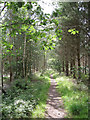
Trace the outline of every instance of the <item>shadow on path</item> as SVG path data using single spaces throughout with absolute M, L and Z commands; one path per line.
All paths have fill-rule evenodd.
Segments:
M 57 84 L 55 80 L 54 80 L 52 76 L 51 77 L 51 85 L 49 91 L 49 95 L 48 93 L 49 99 L 48 97 L 46 108 L 45 117 L 48 118 L 64 118 L 66 115 L 66 110 L 65 112 L 63 102 L 60 96 L 56 90 L 56 86 Z

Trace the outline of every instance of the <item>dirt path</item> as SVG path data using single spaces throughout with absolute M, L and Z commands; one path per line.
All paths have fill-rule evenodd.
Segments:
M 48 93 L 49 97 L 47 101 L 46 110 L 45 114 L 46 118 L 64 118 L 66 115 L 66 113 L 63 106 L 63 102 L 60 96 L 57 92 L 56 90 L 56 86 L 57 84 L 55 80 L 51 78 L 51 85 L 49 91 L 49 95 Z

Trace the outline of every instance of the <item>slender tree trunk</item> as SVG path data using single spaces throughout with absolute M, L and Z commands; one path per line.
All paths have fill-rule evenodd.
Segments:
M 29 74 L 31 77 L 32 73 L 32 62 L 31 64 L 32 60 L 32 53 L 31 44 L 31 40 L 30 42 L 30 62 L 29 66 L 30 64 L 29 69 Z
M 29 51 L 27 47 L 27 51 L 26 64 L 26 77 L 28 77 L 29 71 Z
M 34 64 L 33 66 L 34 70 L 34 74 L 36 71 L 36 62 L 34 58 Z
M 83 73 L 85 73 L 85 55 L 83 53 L 83 59 L 82 57 L 83 65 Z
M 90 47 L 89 48 L 88 51 L 88 60 L 89 72 L 88 84 L 90 85 Z M 88 25 L 90 28 L 90 0 L 88 3 Z M 90 46 L 90 41 L 89 40 L 89 47 Z
M 46 68 L 46 53 L 44 51 L 44 71 Z
M 36 59 L 35 64 L 36 65 L 35 68 L 37 72 L 38 70 L 38 55 L 36 55 Z
M 15 77 L 18 78 L 17 75 L 18 77 L 18 57 L 16 57 L 16 73 Z
M 25 77 L 25 65 L 26 53 L 26 33 L 25 36 L 24 41 L 24 45 L 23 58 L 23 77 Z
M 63 61 L 63 67 L 62 71 L 65 72 L 64 63 L 64 59 Z
M 9 52 L 9 59 L 10 71 L 10 82 L 12 82 L 13 77 L 12 64 L 12 59 L 11 52 Z M 9 42 L 12 43 L 11 36 L 9 36 Z M 11 29 L 10 32 L 11 34 Z
M 78 39 L 77 44 L 77 54 L 78 66 L 78 79 L 82 78 L 81 77 L 81 71 L 80 58 L 80 38 L 78 37 L 77 41 Z
M 72 74 L 73 67 L 72 69 L 73 66 L 72 64 L 72 60 L 71 58 L 70 65 L 70 74 Z
M 10 82 L 12 82 L 13 78 L 13 74 L 12 63 L 12 59 L 11 52 L 9 52 L 9 62 L 10 68 L 9 66 L 10 72 L 9 70 L 10 74 Z M 12 43 L 12 39 L 11 35 L 9 35 L 9 41 L 11 45 Z M 10 20 L 12 20 L 12 15 L 10 10 L 9 12 L 10 16 Z M 12 31 L 10 27 L 9 32 L 11 34 Z
M 36 71 L 38 71 L 38 62 L 37 64 Z
M 66 59 L 66 76 L 69 76 L 68 64 L 68 61 Z
M 3 88 L 3 59 L 1 62 L 1 76 L 2 86 L 2 90 Z
M 76 78 L 76 74 L 75 67 L 75 60 L 74 57 L 72 63 L 73 61 L 73 78 Z
M 88 52 L 88 61 L 89 71 L 89 75 L 88 82 L 90 85 L 90 54 Z
M 11 83 L 13 78 L 12 73 L 12 69 L 10 65 L 10 81 Z
M 12 66 L 12 62 L 11 64 L 12 58 L 13 57 L 9 56 L 9 60 L 10 70 L 10 82 L 12 82 L 13 77 Z
M 87 73 L 87 56 L 85 56 L 85 76 Z

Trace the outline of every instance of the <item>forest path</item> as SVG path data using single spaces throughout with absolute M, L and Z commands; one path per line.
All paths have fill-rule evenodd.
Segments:
M 65 111 L 62 99 L 56 90 L 57 82 L 56 83 L 55 79 L 52 78 L 52 74 L 51 77 L 51 87 L 50 85 L 48 96 L 49 96 L 47 101 L 45 114 L 45 118 L 64 118 L 66 115 L 66 111 Z

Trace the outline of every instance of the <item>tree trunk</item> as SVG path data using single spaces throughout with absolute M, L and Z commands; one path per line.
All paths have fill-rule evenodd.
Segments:
M 29 73 L 29 51 L 27 47 L 27 51 L 26 64 L 26 77 L 28 77 Z
M 26 53 L 26 33 L 25 36 L 24 40 L 24 44 L 23 57 L 23 77 L 25 77 L 25 65 Z
M 34 58 L 33 70 L 34 68 L 34 74 L 36 71 L 36 62 Z
M 62 71 L 65 72 L 64 65 L 64 59 L 63 61 L 63 67 Z
M 16 57 L 16 71 L 15 78 L 18 78 L 18 57 Z
M 9 67 L 10 71 L 10 82 L 12 82 L 13 77 L 12 64 L 12 59 L 11 52 L 9 52 L 9 61 L 10 69 Z M 9 36 L 9 42 L 12 43 L 11 36 Z M 10 32 L 11 34 L 11 29 Z
M 32 60 L 32 53 L 31 44 L 31 40 L 30 42 L 30 62 L 29 66 L 30 64 L 29 69 L 29 74 L 31 77 L 32 73 L 32 62 L 31 64 Z
M 88 60 L 89 72 L 88 84 L 90 84 L 90 54 L 88 52 Z
M 90 85 L 90 47 L 89 48 L 88 51 L 88 60 L 89 72 L 88 84 Z M 88 25 L 90 28 L 90 0 L 88 3 Z M 90 46 L 90 41 L 89 40 L 89 47 Z
M 12 66 L 12 62 L 11 64 L 12 58 L 13 57 L 9 55 L 9 61 L 10 69 L 9 67 L 10 73 L 10 82 L 12 82 L 13 77 Z
M 77 41 L 78 39 L 77 44 L 77 54 L 78 66 L 78 79 L 82 78 L 81 77 L 81 71 L 80 58 L 80 38 L 78 37 Z
M 87 56 L 85 56 L 85 76 L 87 73 Z
M 73 70 L 73 78 L 76 78 L 76 74 L 75 67 L 75 59 L 73 59 L 72 63 L 73 61 L 73 68 L 72 66 Z
M 70 74 L 72 74 L 73 67 L 72 69 L 73 66 L 72 65 L 72 59 L 70 62 Z
M 66 59 L 66 76 L 70 75 L 69 74 L 68 65 L 68 61 Z
M 46 57 L 44 52 L 44 71 L 46 67 Z
M 13 76 L 12 72 L 12 68 L 10 64 L 10 82 L 12 82 Z M 11 65 L 11 62 L 10 63 Z
M 2 88 L 3 90 L 3 59 L 1 62 L 1 76 Z
M 83 54 L 82 60 L 83 64 L 82 62 L 83 66 L 83 75 L 85 72 L 85 55 Z
M 44 51 L 44 72 L 46 68 L 46 51 Z

